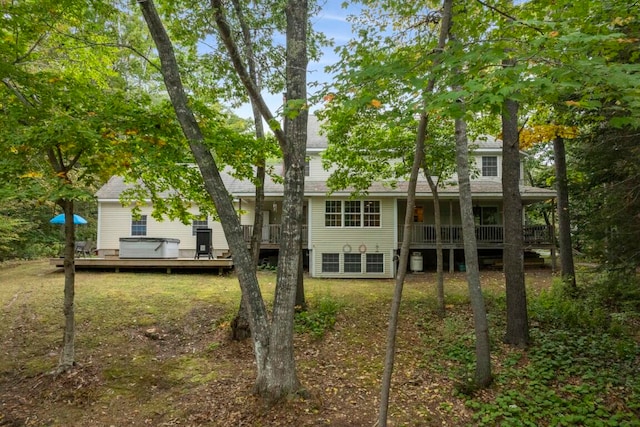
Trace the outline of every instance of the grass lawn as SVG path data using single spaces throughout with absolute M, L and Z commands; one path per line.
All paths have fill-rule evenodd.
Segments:
M 255 371 L 251 342 L 234 343 L 227 338 L 229 322 L 236 312 L 240 294 L 235 275 L 78 272 L 76 276 L 76 370 L 55 378 L 46 373 L 56 367 L 62 336 L 63 274 L 42 261 L 33 261 L 0 266 L 0 343 L 0 426 L 372 426 L 376 421 L 388 318 L 393 282 L 389 280 L 305 280 L 306 295 L 311 309 L 297 320 L 296 351 L 299 378 L 311 395 L 309 399 L 294 398 L 269 408 L 251 394 Z M 491 327 L 494 384 L 488 389 L 465 395 L 465 380 L 473 371 L 473 330 L 464 274 L 446 275 L 447 316 L 443 321 L 435 316 L 435 275 L 427 274 L 410 275 L 404 293 L 390 411 L 390 426 L 540 425 L 640 425 L 640 353 L 637 336 L 623 328 L 587 332 L 559 327 L 552 319 L 553 308 L 544 296 L 553 283 L 550 270 L 527 271 L 534 343 L 528 351 L 512 349 L 501 344 L 504 327 L 504 284 L 501 272 L 482 272 L 482 280 Z M 259 277 L 266 300 L 271 304 L 276 275 L 264 271 Z

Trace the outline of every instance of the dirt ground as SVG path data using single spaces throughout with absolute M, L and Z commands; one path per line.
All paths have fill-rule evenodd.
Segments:
M 211 326 L 211 319 L 221 317 L 214 305 L 197 304 L 181 322 L 123 327 L 117 332 L 126 338 L 126 346 L 104 348 L 98 343 L 87 347 L 77 346 L 77 369 L 56 377 L 47 374 L 27 375 L 22 371 L 0 372 L 0 426 L 373 426 L 376 420 L 387 330 L 388 304 L 367 302 L 361 305 L 342 307 L 335 327 L 320 340 L 314 340 L 309 334 L 296 337 L 296 357 L 300 381 L 308 395 L 269 406 L 252 394 L 255 369 L 250 341 L 239 343 L 228 340 L 226 325 Z M 473 424 L 470 411 L 465 404 L 465 397 L 455 392 L 456 379 L 447 374 L 447 369 L 433 369 L 433 363 L 425 361 L 429 354 L 424 347 L 424 336 L 439 333 L 425 328 L 425 318 L 434 315 L 418 301 L 402 311 L 389 417 L 391 426 L 464 426 Z M 528 282 L 535 281 L 537 288 L 549 287 L 552 273 L 548 270 L 527 271 Z M 2 357 L 21 358 L 20 339 L 2 345 Z M 432 274 L 409 275 L 408 285 L 435 280 Z M 459 316 L 471 316 L 466 303 L 448 307 Z M 501 272 L 483 272 L 483 281 L 502 281 Z M 16 333 L 27 330 L 29 325 L 12 325 Z M 54 367 L 57 354 L 54 348 L 49 356 Z M 445 366 L 450 362 L 442 360 L 440 365 Z

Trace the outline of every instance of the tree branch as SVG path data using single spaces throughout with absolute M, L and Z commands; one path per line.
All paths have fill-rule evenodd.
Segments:
M 17 64 L 21 62 L 29 56 L 36 48 L 46 37 L 49 33 L 45 33 L 41 35 L 27 51 L 24 55 L 17 57 L 13 63 L 13 64 Z
M 59 31 L 54 27 L 50 26 L 53 31 L 56 32 L 64 37 L 70 38 L 80 42 L 84 44 L 88 47 L 111 47 L 118 48 L 127 49 L 131 51 L 142 59 L 158 71 L 161 72 L 161 66 L 151 60 L 143 53 L 133 46 L 131 45 L 119 43 L 97 43 L 75 35 Z M 144 1 L 140 1 L 137 3 L 141 3 Z
M 28 107 L 32 108 L 36 108 L 35 107 L 24 95 L 16 85 L 12 82 L 10 78 L 6 77 L 2 79 L 2 81 L 9 90 L 14 93 L 15 96 L 19 99 L 21 103 Z
M 252 100 L 256 105 L 262 116 L 267 122 L 274 133 L 280 145 L 284 150 L 286 143 L 286 138 L 284 132 L 266 104 L 243 63 L 237 46 L 234 40 L 228 23 L 225 17 L 221 0 L 211 0 L 211 4 L 214 14 L 215 21 L 221 38 L 229 53 L 232 64 Z
M 530 28 L 536 31 L 541 34 L 545 34 L 543 30 L 539 28 L 526 23 L 516 18 L 501 10 L 494 6 L 488 4 L 482 0 L 475 0 L 482 5 L 494 11 L 507 19 L 525 26 Z
M 61 159 L 56 156 L 56 153 L 52 147 L 48 147 L 50 148 L 47 148 L 47 156 L 52 167 L 56 173 L 59 173 L 63 171 L 64 164 L 63 166 Z M 59 152 L 59 147 L 58 150 Z

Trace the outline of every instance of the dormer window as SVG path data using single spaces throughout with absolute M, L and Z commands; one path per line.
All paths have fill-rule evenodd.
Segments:
M 497 156 L 482 156 L 482 176 L 487 177 L 498 177 L 498 167 Z

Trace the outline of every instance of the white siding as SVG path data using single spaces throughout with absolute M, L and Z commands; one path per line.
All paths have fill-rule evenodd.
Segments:
M 327 181 L 331 174 L 331 170 L 328 171 L 323 168 L 321 155 L 314 154 L 309 156 L 310 171 L 309 175 L 306 179 L 310 181 Z
M 497 153 L 483 153 L 477 155 L 473 157 L 474 162 L 472 169 L 471 168 L 472 177 L 474 172 L 477 173 L 477 177 L 473 178 L 478 180 L 493 181 L 501 181 L 502 173 L 502 158 L 501 154 Z M 497 161 L 497 176 L 482 176 L 482 157 L 496 157 Z
M 98 235 L 99 236 L 98 247 L 100 255 L 115 255 L 119 247 L 119 238 L 124 237 L 131 237 L 131 231 L 132 211 L 130 207 L 124 207 L 118 202 L 100 202 L 99 210 L 100 216 Z M 179 221 L 158 221 L 151 216 L 152 206 L 143 206 L 139 214 L 147 216 L 147 237 L 154 237 L 176 238 L 180 240 L 179 249 L 181 257 L 193 257 L 195 252 L 196 236 L 192 235 L 192 224 L 186 225 Z M 209 218 L 209 226 L 212 230 L 212 241 L 215 256 L 220 256 L 228 251 L 228 246 L 220 223 Z M 191 210 L 192 213 L 198 213 L 197 208 Z
M 115 250 L 119 248 L 119 237 L 130 237 L 130 232 L 131 210 L 127 208 L 123 208 L 119 202 L 100 202 L 100 217 L 98 234 L 99 238 L 97 245 L 100 252 L 107 250 Z
M 381 227 L 325 227 L 325 200 L 349 200 L 345 198 L 325 198 L 319 197 L 311 199 L 309 205 L 310 209 L 311 249 L 310 269 L 312 277 L 352 277 L 389 278 L 393 277 L 393 258 L 395 243 L 396 227 L 394 219 L 395 211 L 395 199 L 381 199 L 373 197 L 367 197 L 361 200 L 380 200 L 381 212 Z M 366 253 L 376 253 L 384 255 L 384 273 L 366 273 Z M 344 273 L 344 253 L 362 254 L 362 273 Z M 322 272 L 322 253 L 335 253 L 340 254 L 340 271 L 336 273 L 330 273 Z

